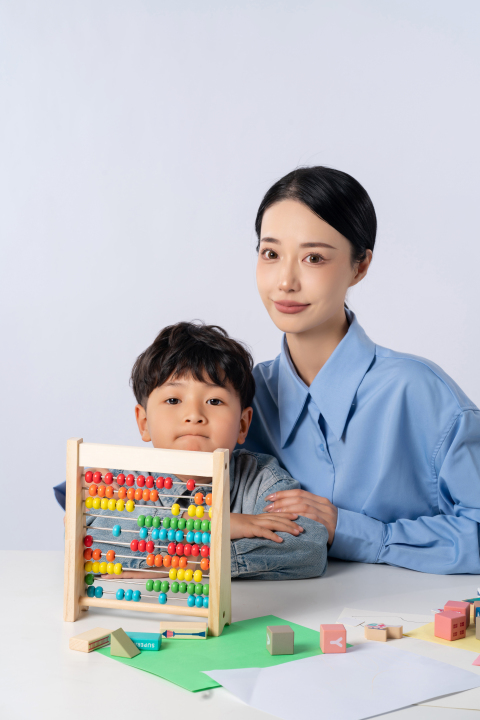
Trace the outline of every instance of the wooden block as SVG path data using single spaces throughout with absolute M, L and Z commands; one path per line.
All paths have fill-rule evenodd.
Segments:
M 154 651 L 159 651 L 161 646 L 162 638 L 159 633 L 131 632 L 126 632 L 127 636 L 131 639 L 139 650 Z
M 160 634 L 163 638 L 168 639 L 192 640 L 193 639 L 206 639 L 208 634 L 207 623 L 201 622 L 178 622 L 162 621 L 160 624 Z
M 141 653 L 140 651 L 134 643 L 120 627 L 119 629 L 111 633 L 111 656 L 130 658 L 130 659 Z
M 387 638 L 390 639 L 401 639 L 403 636 L 403 626 L 387 626 Z
M 69 641 L 69 649 L 84 652 L 92 652 L 92 651 L 105 646 L 109 644 L 111 631 L 104 628 L 97 627 L 73 637 Z
M 480 640 L 480 615 L 477 615 L 475 619 L 476 638 Z
M 461 612 L 465 615 L 466 627 L 468 628 L 470 621 L 470 606 L 468 602 L 458 601 L 449 601 L 444 605 L 444 610 L 449 610 L 456 612 Z
M 472 622 L 476 623 L 476 619 L 480 614 L 480 601 L 475 601 L 472 606 L 473 610 L 473 615 Z
M 376 641 L 385 642 L 387 641 L 387 627 L 383 625 L 370 624 L 365 626 L 364 631 L 364 635 L 365 639 Z
M 271 655 L 277 655 L 294 654 L 294 632 L 290 626 L 286 625 L 275 626 L 267 626 L 267 635 L 266 646 Z
M 346 652 L 346 630 L 343 624 L 322 624 L 320 627 L 320 647 L 323 653 L 327 654 L 336 653 L 342 653 Z
M 450 641 L 458 640 L 465 637 L 466 629 L 465 612 L 455 612 L 447 609 L 446 611 L 436 614 L 434 621 L 434 636 Z

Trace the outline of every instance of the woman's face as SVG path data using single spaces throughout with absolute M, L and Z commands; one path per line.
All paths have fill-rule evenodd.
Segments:
M 348 240 L 314 213 L 304 204 L 295 200 L 283 200 L 269 207 L 263 215 L 257 270 L 257 284 L 261 298 L 270 316 L 279 329 L 287 333 L 298 333 L 307 332 L 329 321 L 342 314 L 347 289 L 365 276 L 371 259 L 371 251 L 364 262 L 352 266 L 351 253 L 352 247 Z

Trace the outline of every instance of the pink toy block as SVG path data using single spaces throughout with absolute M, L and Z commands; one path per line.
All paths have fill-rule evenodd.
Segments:
M 465 637 L 466 629 L 465 613 L 447 610 L 443 612 L 435 614 L 434 627 L 434 636 L 450 641 L 458 640 Z
M 323 653 L 342 653 L 346 652 L 346 628 L 341 624 L 324 624 L 320 626 L 320 647 Z
M 450 610 L 456 612 L 463 612 L 465 616 L 466 623 L 466 627 L 468 627 L 470 623 L 470 603 L 462 601 L 449 601 L 444 605 L 444 610 Z

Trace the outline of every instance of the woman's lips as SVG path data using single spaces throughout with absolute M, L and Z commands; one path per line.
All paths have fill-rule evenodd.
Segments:
M 274 300 L 274 305 L 279 312 L 286 314 L 296 314 L 301 312 L 307 308 L 310 304 L 303 304 L 291 302 L 275 302 Z

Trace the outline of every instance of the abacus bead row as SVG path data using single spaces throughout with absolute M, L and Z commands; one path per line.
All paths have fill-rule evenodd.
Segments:
M 139 488 L 145 486 L 152 489 L 155 483 L 157 489 L 170 489 L 174 484 L 185 485 L 185 483 L 178 481 L 172 481 L 172 478 L 158 477 L 156 481 L 150 474 L 146 479 L 142 474 L 136 477 L 132 473 L 125 476 L 122 472 L 115 477 L 108 471 L 102 479 L 102 474 L 98 471 L 94 473 L 88 470 L 85 474 L 85 482 L 89 484 L 93 483 L 98 484 L 104 479 L 105 484 L 110 485 L 115 481 L 117 485 L 122 486 L 125 484 L 131 487 L 136 483 Z M 189 491 L 193 491 L 197 485 L 193 479 L 189 479 L 186 484 L 186 487 Z M 198 487 L 210 487 L 210 484 L 199 484 Z

